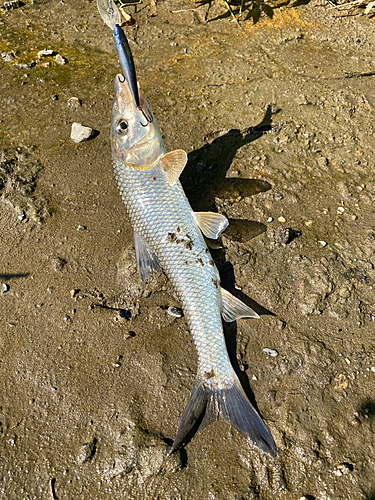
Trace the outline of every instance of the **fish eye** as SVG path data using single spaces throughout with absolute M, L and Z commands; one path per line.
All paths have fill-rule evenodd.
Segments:
M 115 130 L 117 134 L 121 135 L 125 135 L 127 133 L 128 129 L 128 124 L 126 120 L 122 119 L 118 120 L 115 126 Z

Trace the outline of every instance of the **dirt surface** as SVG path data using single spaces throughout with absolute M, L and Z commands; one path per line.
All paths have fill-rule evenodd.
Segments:
M 150 102 L 168 149 L 184 148 L 190 155 L 182 180 L 195 209 L 215 209 L 231 219 L 231 230 L 222 238 L 223 250 L 213 252 L 225 285 L 261 313 L 261 320 L 241 320 L 227 328 L 228 349 L 244 386 L 274 435 L 278 450 L 276 460 L 261 453 L 222 421 L 198 432 L 186 447 L 170 457 L 166 456 L 195 379 L 197 356 L 184 318 L 169 316 L 166 308 L 179 305 L 167 280 L 160 274 L 144 286 L 136 273 L 132 233 L 111 173 L 109 135 L 113 78 L 119 72 L 110 30 L 103 23 L 93 2 L 83 0 L 55 2 L 36 0 L 0 14 L 0 229 L 0 320 L 0 499 L 177 499 L 206 500 L 295 499 L 375 499 L 375 327 L 375 189 L 374 116 L 375 106 L 374 21 L 363 17 L 343 17 L 323 6 L 264 7 L 260 19 L 254 10 L 247 10 L 240 30 L 220 5 L 167 0 L 157 5 L 157 17 L 151 17 L 149 2 L 128 8 L 136 24 L 126 28 L 144 93 Z M 94 138 L 76 145 L 70 139 L 71 123 L 80 122 L 96 131 Z M 37 55 L 43 49 L 53 50 L 53 55 Z

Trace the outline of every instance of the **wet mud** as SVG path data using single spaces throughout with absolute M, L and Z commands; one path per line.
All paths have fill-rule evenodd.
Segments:
M 184 318 L 168 314 L 168 308 L 179 306 L 169 283 L 161 273 L 144 285 L 137 274 L 131 230 L 111 173 L 109 136 L 113 78 L 119 72 L 110 31 L 102 22 L 93 1 L 51 2 L 36 0 L 0 12 L 0 256 L 0 499 L 189 499 L 194 500 L 307 499 L 312 500 L 373 499 L 375 494 L 375 326 L 375 284 L 374 21 L 363 17 L 349 17 L 315 4 L 247 10 L 240 30 L 220 4 L 167 0 L 157 5 L 157 16 L 152 17 L 148 2 L 127 8 L 136 23 L 126 28 L 142 89 L 152 108 L 168 149 L 185 148 L 190 158 L 181 179 L 195 210 L 216 210 L 231 219 L 231 228 L 222 236 L 221 249 L 211 250 L 225 286 L 261 314 L 260 320 L 241 320 L 225 327 L 229 353 L 243 385 L 273 434 L 279 452 L 275 460 L 261 453 L 222 421 L 198 432 L 185 447 L 168 458 L 167 453 L 194 382 L 197 364 L 195 348 Z M 77 144 L 69 140 L 73 121 L 94 129 L 91 140 Z

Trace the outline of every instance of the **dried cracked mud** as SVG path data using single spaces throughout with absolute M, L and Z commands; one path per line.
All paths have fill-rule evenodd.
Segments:
M 375 108 L 374 21 L 360 16 L 348 17 L 319 5 L 248 6 L 239 29 L 220 4 L 168 0 L 158 4 L 155 18 L 148 2 L 128 7 L 136 23 L 126 28 L 143 90 L 152 106 L 168 150 L 184 148 L 190 159 L 181 179 L 194 208 L 217 210 L 232 221 L 222 240 L 222 250 L 212 250 L 225 286 L 261 313 L 260 320 L 242 320 L 226 328 L 228 349 L 244 386 L 272 432 L 279 452 L 274 460 L 254 448 L 222 421 L 198 432 L 184 448 L 170 457 L 166 455 L 195 378 L 197 355 L 184 318 L 168 315 L 168 307 L 179 305 L 166 278 L 160 274 L 144 286 L 136 273 L 131 229 L 112 178 L 109 136 L 113 78 L 119 71 L 109 29 L 102 23 L 94 2 L 86 0 L 58 2 L 37 0 L 0 12 L 0 110 L 0 285 L 0 499 L 131 499 L 248 500 L 252 499 L 367 500 L 375 498 L 375 321 L 375 193 L 374 114 Z M 76 145 L 69 138 L 73 121 L 89 126 L 97 132 L 90 140 Z M 53 55 L 37 55 L 43 49 L 53 50 Z

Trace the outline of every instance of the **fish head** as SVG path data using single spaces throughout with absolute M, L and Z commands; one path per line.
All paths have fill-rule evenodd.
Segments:
M 137 170 L 147 170 L 153 167 L 156 161 L 165 150 L 159 129 L 153 117 L 151 110 L 139 87 L 139 93 L 140 107 L 136 106 L 128 83 L 122 75 L 117 75 L 114 82 L 114 89 L 115 95 L 112 112 L 111 142 L 112 148 L 112 155 L 120 162 L 128 166 Z

